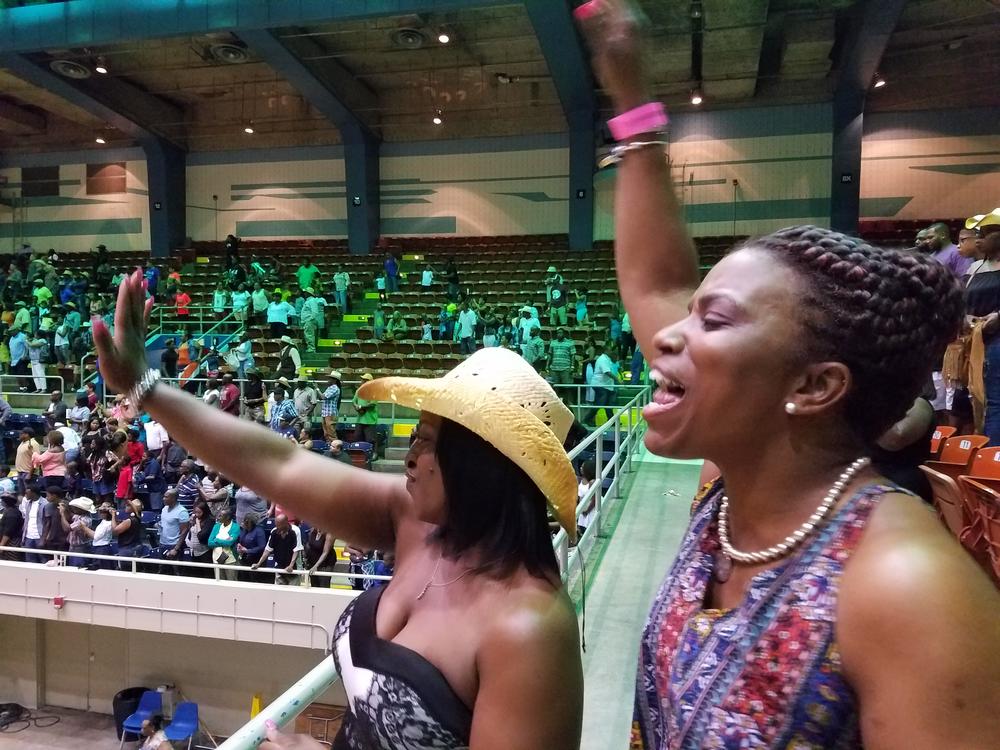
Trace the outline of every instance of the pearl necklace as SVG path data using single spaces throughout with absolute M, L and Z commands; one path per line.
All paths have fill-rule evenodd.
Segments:
M 718 513 L 718 532 L 721 551 L 716 554 L 714 577 L 718 582 L 723 583 L 730 578 L 734 562 L 742 564 L 763 564 L 785 557 L 798 547 L 803 541 L 828 514 L 855 475 L 870 463 L 870 458 L 862 457 L 856 460 L 842 472 L 812 515 L 799 527 L 780 542 L 763 550 L 752 552 L 744 552 L 733 548 L 729 538 L 729 499 L 726 495 L 722 496 Z

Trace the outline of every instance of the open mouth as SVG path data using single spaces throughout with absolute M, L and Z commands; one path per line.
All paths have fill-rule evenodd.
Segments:
M 654 403 L 665 409 L 674 408 L 684 399 L 686 388 L 678 379 L 654 369 L 650 369 L 650 379 L 657 385 L 652 397 Z

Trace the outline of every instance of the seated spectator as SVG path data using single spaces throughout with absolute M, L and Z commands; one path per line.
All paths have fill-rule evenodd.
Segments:
M 330 441 L 328 455 L 333 459 L 341 462 L 347 465 L 354 466 L 353 461 L 348 451 L 344 449 L 344 442 L 338 439 L 334 439 Z
M 401 340 L 409 338 L 408 324 L 399 310 L 395 310 L 390 317 L 386 325 L 385 336 L 387 340 Z
M 163 716 L 158 714 L 143 721 L 140 733 L 141 743 L 136 750 L 172 750 L 173 746 L 167 738 L 163 728 Z

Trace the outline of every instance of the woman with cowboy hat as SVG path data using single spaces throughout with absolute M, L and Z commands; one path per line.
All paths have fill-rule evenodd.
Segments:
M 892 485 L 870 467 L 870 451 L 882 434 L 908 411 L 963 321 L 962 291 L 952 272 L 929 257 L 876 248 L 854 237 L 811 226 L 790 227 L 739 245 L 700 280 L 698 258 L 673 190 L 663 147 L 667 112 L 648 95 L 640 17 L 627 0 L 594 0 L 577 10 L 593 50 L 596 72 L 618 115 L 610 124 L 616 139 L 616 264 L 622 297 L 656 389 L 644 411 L 647 449 L 661 456 L 712 460 L 722 474 L 696 501 L 676 560 L 656 596 L 640 643 L 632 747 L 662 750 L 685 748 L 991 748 L 1000 736 L 1000 597 L 986 575 L 918 498 Z
M 236 420 L 163 383 L 145 361 L 145 324 L 151 305 L 145 302 L 141 275 L 133 274 L 120 285 L 114 335 L 100 322 L 94 332 L 104 378 L 114 389 L 125 392 L 204 462 L 351 544 L 367 549 L 396 550 L 396 570 L 391 585 L 366 591 L 344 612 L 336 629 L 334 655 L 350 695 L 338 748 L 517 748 L 521 750 L 570 750 L 579 746 L 582 717 L 582 674 L 576 616 L 562 585 L 548 527 L 547 506 L 572 540 L 576 535 L 576 478 L 562 444 L 574 419 L 547 382 L 516 354 L 499 348 L 480 350 L 441 379 L 386 378 L 365 383 L 358 391 L 362 400 L 389 400 L 421 411 L 419 426 L 407 457 L 405 477 L 363 471 L 322 457 L 245 420 Z M 304 739 L 288 739 L 272 728 L 262 748 L 321 747 Z

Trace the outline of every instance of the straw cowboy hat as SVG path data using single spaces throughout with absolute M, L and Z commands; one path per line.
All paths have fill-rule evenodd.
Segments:
M 479 350 L 441 378 L 429 379 L 402 377 L 381 378 L 364 384 L 358 390 L 358 397 L 371 401 L 388 401 L 434 414 L 453 421 L 477 434 L 512 461 L 532 479 L 545 496 L 556 518 L 573 541 L 576 537 L 577 480 L 563 445 L 574 418 L 552 388 L 522 357 L 506 349 L 495 347 Z
M 294 341 L 291 337 L 287 335 L 280 336 L 280 341 L 285 344 L 290 345 L 294 345 Z
M 93 515 L 96 511 L 93 501 L 87 497 L 79 497 L 69 502 L 69 507 L 81 511 L 87 515 Z
M 1000 225 L 1000 206 L 988 214 L 978 215 L 971 218 L 966 222 L 966 228 L 979 228 L 987 226 L 991 226 Z M 975 220 L 975 223 L 971 226 L 968 225 Z

